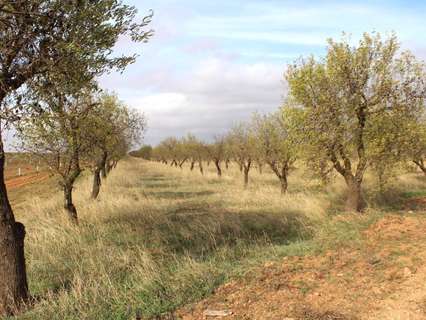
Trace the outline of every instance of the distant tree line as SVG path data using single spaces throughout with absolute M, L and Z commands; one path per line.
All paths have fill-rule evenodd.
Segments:
M 152 150 L 153 150 L 152 146 L 148 145 L 145 145 L 143 146 L 137 150 L 134 150 L 128 153 L 134 157 L 142 158 L 146 160 L 151 160 L 152 156 Z

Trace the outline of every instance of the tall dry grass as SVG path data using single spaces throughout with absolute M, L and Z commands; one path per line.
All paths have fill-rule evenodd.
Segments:
M 183 304 L 202 298 L 230 276 L 236 276 L 262 261 L 286 254 L 303 254 L 324 245 L 330 232 L 335 232 L 336 226 L 328 223 L 328 216 L 340 201 L 344 191 L 344 184 L 338 178 L 328 188 L 323 188 L 305 172 L 298 170 L 290 177 L 290 189 L 287 195 L 281 196 L 278 182 L 268 169 L 262 174 L 253 170 L 250 177 L 250 186 L 246 191 L 243 187 L 242 178 L 235 165 L 224 172 L 222 179 L 216 176 L 213 166 L 208 167 L 204 176 L 187 168 L 181 169 L 135 159 L 127 159 L 119 164 L 103 184 L 100 197 L 96 202 L 89 199 L 91 182 L 88 176 L 79 180 L 74 193 L 81 223 L 78 227 L 70 224 L 62 210 L 62 195 L 53 191 L 48 200 L 42 200 L 33 195 L 19 210 L 18 217 L 27 227 L 27 260 L 30 286 L 36 302 L 18 319 L 129 319 L 138 309 L 143 315 L 150 316 L 166 313 Z M 395 186 L 413 189 L 414 180 L 418 183 L 414 190 L 423 190 L 426 182 L 417 175 L 405 175 Z M 342 237 L 356 237 L 352 224 L 339 220 Z M 314 235 L 320 236 L 321 243 L 315 240 Z

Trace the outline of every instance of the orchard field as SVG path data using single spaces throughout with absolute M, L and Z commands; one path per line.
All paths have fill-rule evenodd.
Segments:
M 375 177 L 367 173 L 365 194 L 369 207 L 365 214 L 343 213 L 345 192 L 344 183 L 337 175 L 326 188 L 302 168 L 296 168 L 290 177 L 288 194 L 281 195 L 279 183 L 267 168 L 261 173 L 254 167 L 248 189 L 244 188 L 242 176 L 236 163 L 231 163 L 220 179 L 213 165 L 205 165 L 204 176 L 184 165 L 182 169 L 135 158 L 126 158 L 108 175 L 98 200 L 89 199 L 91 181 L 86 174 L 76 184 L 75 201 L 80 213 L 80 224 L 76 227 L 63 213 L 61 192 L 52 193 L 47 180 L 43 183 L 30 185 L 10 192 L 11 200 L 18 199 L 16 214 L 28 227 L 27 259 L 30 289 L 36 299 L 18 319 L 135 319 L 137 315 L 155 319 L 202 319 L 210 312 L 228 312 L 226 319 L 266 319 L 395 319 L 386 316 L 400 311 L 401 319 L 424 319 L 426 294 L 418 283 L 426 276 L 424 248 L 426 241 L 425 216 L 426 179 L 421 172 L 401 172 L 384 190 L 380 190 Z M 413 318 L 405 317 L 408 311 Z
M 179 1 L 71 0 L 1 0 L 0 5 L 0 318 L 10 320 L 210 319 L 309 320 L 426 319 L 426 52 L 421 38 L 425 7 L 413 3 L 349 4 L 315 4 L 257 0 L 225 2 Z M 377 19 L 382 21 L 371 33 L 361 31 Z M 401 40 L 391 31 L 399 20 Z M 349 27 L 348 32 L 337 33 L 336 27 Z M 346 13 L 355 14 L 353 21 L 346 19 Z

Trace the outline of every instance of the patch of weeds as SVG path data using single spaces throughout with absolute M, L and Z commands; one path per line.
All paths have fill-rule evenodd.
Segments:
M 407 191 L 402 193 L 401 195 L 402 197 L 407 199 L 421 197 L 426 197 L 426 190 L 417 190 L 415 191 Z
M 296 280 L 296 285 L 300 291 L 303 295 L 307 295 L 308 293 L 312 291 L 313 287 L 304 281 L 302 280 L 298 280 L 297 282 Z
M 358 320 L 358 318 L 354 316 L 348 316 L 338 312 L 334 311 L 330 311 L 320 312 L 312 309 L 308 307 L 306 307 L 299 311 L 297 316 L 301 319 L 308 320 Z

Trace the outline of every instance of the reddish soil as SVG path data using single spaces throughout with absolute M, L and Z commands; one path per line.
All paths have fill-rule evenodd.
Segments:
M 33 173 L 22 176 L 14 177 L 7 179 L 6 177 L 6 184 L 7 190 L 11 190 L 19 188 L 33 183 L 40 182 L 48 178 L 50 174 L 43 172 L 41 173 Z
M 279 262 L 268 263 L 258 270 L 247 275 L 244 279 L 228 283 L 217 289 L 212 296 L 196 304 L 186 307 L 178 312 L 178 317 L 186 320 L 201 319 L 258 319 L 277 320 L 352 319 L 421 320 L 426 318 L 426 220 L 424 216 L 409 216 L 405 217 L 392 215 L 380 220 L 363 233 L 362 242 L 327 252 L 317 256 L 289 257 Z M 210 317 L 205 315 L 212 311 L 230 315 Z
M 36 167 L 27 164 L 16 160 L 15 159 L 13 165 L 10 164 L 6 166 L 5 171 L 6 186 L 8 190 L 12 190 L 20 188 L 30 184 L 42 181 L 48 178 L 49 176 L 44 167 L 40 172 L 36 172 Z

